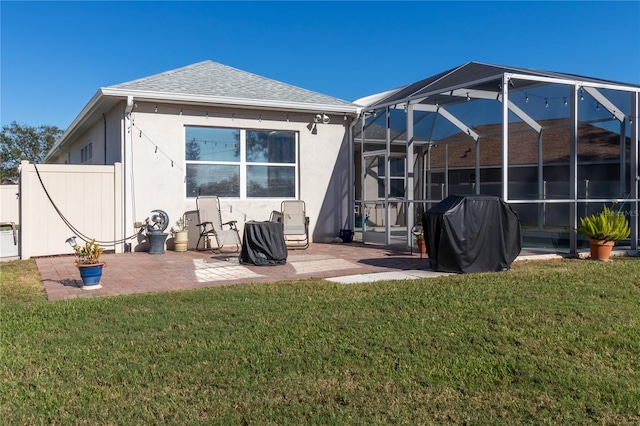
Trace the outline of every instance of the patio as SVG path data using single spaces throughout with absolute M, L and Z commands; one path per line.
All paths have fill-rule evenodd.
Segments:
M 101 280 L 102 288 L 90 291 L 82 290 L 82 283 L 73 255 L 37 258 L 36 262 L 49 300 L 60 300 L 78 297 L 111 296 L 128 294 L 184 290 L 208 287 L 252 283 L 310 279 L 324 279 L 344 283 L 369 282 L 385 279 L 413 279 L 447 275 L 430 270 L 428 259 L 406 249 L 368 245 L 359 243 L 339 244 L 327 244 L 313 243 L 307 250 L 289 251 L 286 265 L 264 267 L 238 264 L 236 253 L 213 254 L 209 252 L 181 252 L 167 251 L 163 254 L 152 255 L 145 252 L 102 255 L 107 264 Z M 543 254 L 522 251 L 520 258 Z
M 428 275 L 428 259 L 420 259 L 419 254 L 355 243 L 347 244 L 312 244 L 307 250 L 289 251 L 286 265 L 264 267 L 239 264 L 237 254 L 232 252 L 218 253 L 189 251 L 181 253 L 167 250 L 165 254 L 153 255 L 143 252 L 102 255 L 107 264 L 101 281 L 102 289 L 87 291 L 81 289 L 82 283 L 73 256 L 38 258 L 37 262 L 49 300 L 57 300 L 71 298 L 182 290 L 216 286 L 260 282 L 269 282 L 315 278 L 331 278 L 340 276 L 361 275 L 384 272 L 417 271 L 418 275 Z

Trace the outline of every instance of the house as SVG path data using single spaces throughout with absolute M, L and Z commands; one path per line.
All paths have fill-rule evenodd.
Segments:
M 124 220 L 123 238 L 136 233 L 136 222 L 142 222 L 156 209 L 166 211 L 172 223 L 186 213 L 195 210 L 197 195 L 217 195 L 221 197 L 223 221 L 237 220 L 241 232 L 244 222 L 268 220 L 272 211 L 279 210 L 283 200 L 294 199 L 305 200 L 312 241 L 330 241 L 348 222 L 353 210 L 349 192 L 353 161 L 351 147 L 352 126 L 360 108 L 352 103 L 269 79 L 211 61 L 205 61 L 155 75 L 99 89 L 45 158 L 44 163 L 102 165 L 121 163 L 124 185 L 122 205 Z
M 523 220 L 525 245 L 567 248 L 575 254 L 580 244 L 576 232 L 578 218 L 614 201 L 628 214 L 632 231 L 627 245 L 638 250 L 638 131 L 640 86 L 577 75 L 471 62 L 405 86 L 363 98 L 350 103 L 208 61 L 164 73 L 100 89 L 45 158 L 47 163 L 74 164 L 120 164 L 124 191 L 118 201 L 123 215 L 122 239 L 135 233 L 135 223 L 143 221 L 154 209 L 162 209 L 174 220 L 194 210 L 197 195 L 220 195 L 224 220 L 244 222 L 267 220 L 286 198 L 306 201 L 312 241 L 329 241 L 339 234 L 340 228 L 355 229 L 363 242 L 411 245 L 413 227 L 420 222 L 421 213 L 450 194 L 494 194 L 511 204 Z

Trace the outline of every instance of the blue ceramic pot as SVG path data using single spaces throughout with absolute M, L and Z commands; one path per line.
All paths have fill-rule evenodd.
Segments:
M 78 266 L 80 273 L 80 275 L 83 281 L 84 287 L 94 287 L 99 286 L 100 280 L 102 275 L 102 271 L 104 264 L 96 264 L 94 265 L 80 265 Z

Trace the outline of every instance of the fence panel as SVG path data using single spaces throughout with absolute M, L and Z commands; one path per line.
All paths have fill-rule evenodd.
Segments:
M 10 222 L 19 223 L 19 185 L 0 185 L 0 222 Z
M 105 166 L 85 165 L 40 164 L 36 166 L 24 161 L 21 166 L 20 185 L 20 255 L 23 260 L 31 257 L 64 254 L 73 252 L 66 240 L 73 235 L 83 234 L 98 241 L 113 242 L 121 236 L 122 225 L 121 202 L 121 163 Z M 114 245 L 103 244 L 105 249 L 114 249 Z M 77 243 L 82 243 L 80 238 Z

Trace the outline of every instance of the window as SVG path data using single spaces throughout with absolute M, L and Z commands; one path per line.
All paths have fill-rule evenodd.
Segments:
M 390 157 L 389 159 L 391 172 L 390 173 L 390 179 L 389 198 L 405 198 L 405 159 L 401 157 Z M 380 157 L 378 164 L 378 198 L 385 198 L 384 188 L 385 186 L 385 166 L 384 157 Z
M 89 143 L 88 145 L 81 149 L 81 162 L 86 162 L 92 158 L 92 143 Z
M 297 155 L 296 132 L 285 131 L 251 130 L 187 126 L 185 131 L 186 189 L 188 198 L 200 195 L 216 195 L 222 197 L 253 198 L 292 198 L 296 196 Z

